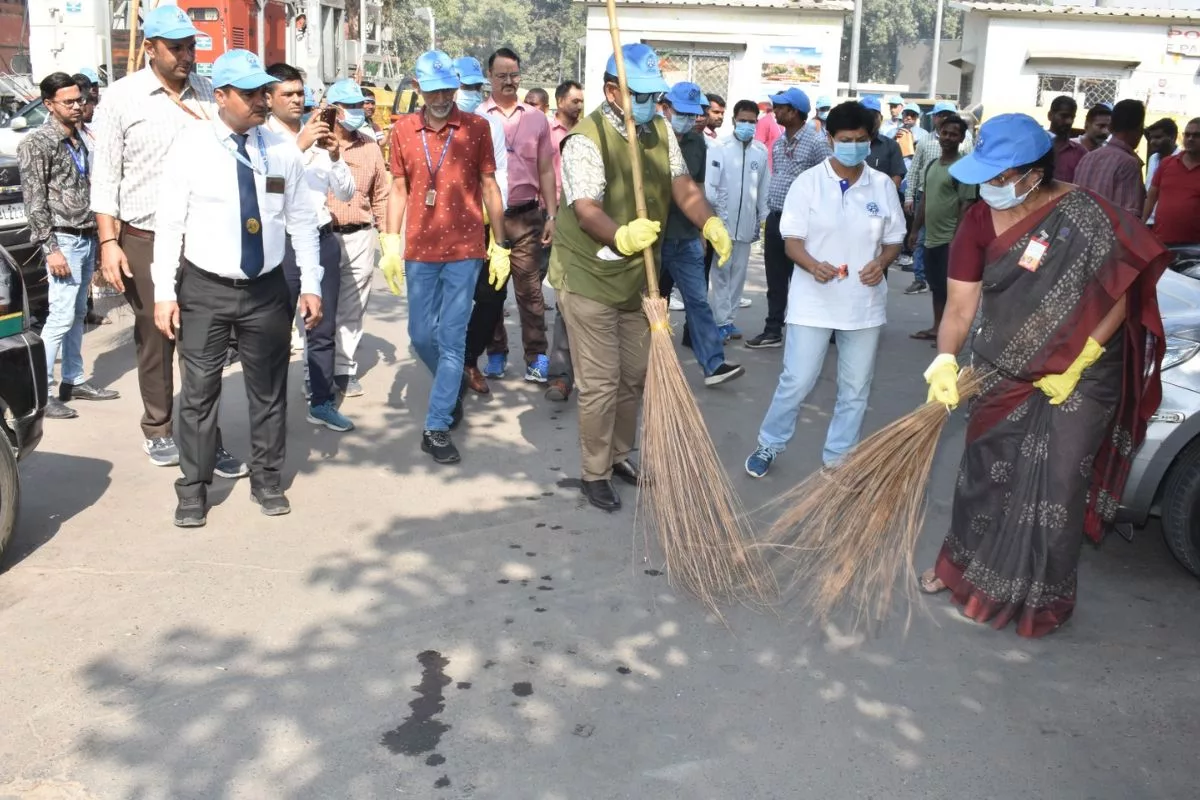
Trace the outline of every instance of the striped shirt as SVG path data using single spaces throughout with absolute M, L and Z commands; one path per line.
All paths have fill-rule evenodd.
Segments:
M 1110 138 L 1107 144 L 1085 155 L 1078 164 L 1074 177 L 1076 185 L 1094 192 L 1137 218 L 1141 219 L 1146 198 L 1146 191 L 1142 176 L 1142 163 L 1139 157 L 1128 144 L 1114 136 Z
M 330 192 L 327 197 L 327 205 L 336 226 L 372 224 L 380 231 L 384 230 L 388 195 L 392 180 L 379 145 L 375 141 L 373 133 L 360 131 L 354 142 L 349 144 L 342 143 L 341 158 L 349 168 L 355 185 L 353 197 L 347 202 L 340 201 Z
M 775 140 L 771 148 L 771 177 L 768 190 L 767 204 L 770 210 L 776 212 L 782 211 L 791 185 L 800 174 L 821 163 L 832 154 L 825 135 L 818 133 L 807 125 L 802 127 L 794 136 L 789 136 L 785 133 Z
M 117 81 L 105 92 L 103 102 L 98 106 L 94 126 L 96 143 L 91 192 L 91 208 L 95 213 L 108 215 L 145 230 L 155 230 L 155 209 L 159 199 L 158 182 L 168 148 L 180 131 L 191 123 L 216 118 L 216 109 L 211 81 L 205 77 L 190 75 L 178 102 L 172 98 L 151 68 L 147 67 Z

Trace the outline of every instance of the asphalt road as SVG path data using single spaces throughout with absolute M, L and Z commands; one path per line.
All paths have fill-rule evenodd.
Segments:
M 1083 552 L 1077 613 L 1065 629 L 1035 642 L 967 622 L 941 597 L 928 602 L 906 633 L 900 617 L 870 634 L 811 624 L 792 606 L 774 616 L 731 608 L 726 629 L 669 587 L 658 562 L 644 561 L 631 507 L 611 516 L 585 506 L 571 480 L 578 477 L 576 407 L 544 403 L 540 389 L 514 378 L 496 383 L 490 398 L 470 398 L 458 467 L 438 467 L 417 450 L 429 377 L 407 348 L 403 304 L 381 290 L 374 299 L 364 344 L 367 395 L 345 402 L 359 429 L 340 435 L 304 422 L 298 361 L 293 370 L 288 472 L 293 514 L 268 520 L 249 502 L 247 482 L 217 482 L 207 529 L 180 532 L 171 525 L 174 470 L 150 467 L 140 450 L 139 407 L 128 316 L 87 334 L 84 354 L 98 381 L 122 390 L 120 401 L 80 406 L 78 420 L 49 422 L 41 450 L 23 464 L 24 508 L 0 584 L 0 799 L 167 798 L 597 798 L 1195 798 L 1200 790 L 1200 586 L 1170 559 L 1156 526 Z M 722 456 L 748 507 L 758 507 L 815 469 L 834 392 L 832 361 L 803 416 L 796 440 L 765 480 L 753 482 L 741 471 L 777 379 L 780 351 L 747 351 L 737 345 L 730 353 L 749 373 L 731 386 L 706 391 L 694 361 L 684 363 Z M 923 401 L 922 372 L 934 351 L 907 335 L 927 323 L 929 296 L 904 297 L 907 275 L 896 275 L 867 424 L 874 430 Z M 949 426 L 933 479 L 932 505 L 918 560 L 931 561 L 945 531 L 963 424 L 958 418 Z M 244 457 L 248 429 L 240 367 L 226 375 L 222 422 L 228 446 Z M 757 334 L 764 309 L 763 286 L 752 277 L 742 328 Z

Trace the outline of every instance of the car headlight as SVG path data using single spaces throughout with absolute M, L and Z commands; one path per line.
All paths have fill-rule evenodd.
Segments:
M 1200 330 L 1187 330 L 1167 334 L 1165 344 L 1165 352 L 1161 367 L 1164 371 L 1187 361 L 1200 352 Z

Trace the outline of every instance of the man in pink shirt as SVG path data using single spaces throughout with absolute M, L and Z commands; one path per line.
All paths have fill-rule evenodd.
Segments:
M 773 110 L 773 104 L 768 96 L 758 102 L 760 116 L 756 124 L 754 139 L 761 142 L 766 146 L 768 154 L 768 168 L 772 168 L 772 144 L 783 134 L 782 129 L 776 120 Z
M 561 170 L 561 145 L 568 133 L 578 124 L 583 110 L 584 98 L 582 87 L 579 83 L 568 79 L 556 88 L 556 110 L 551 123 L 551 133 L 554 146 L 554 162 L 557 190 L 555 205 L 551 207 L 552 214 L 556 209 L 562 191 Z M 544 396 L 549 400 L 562 402 L 568 399 L 574 384 L 574 374 L 570 356 L 568 335 L 563 315 L 556 309 L 554 329 L 552 334 L 549 361 L 548 386 Z M 547 247 L 545 264 L 548 268 L 549 251 Z
M 583 108 L 584 98 L 582 86 L 577 81 L 567 80 L 559 85 L 556 90 L 556 109 L 550 124 L 551 134 L 554 151 L 554 167 L 556 179 L 556 192 L 554 203 L 548 205 L 551 213 L 555 211 L 561 191 L 561 144 L 569 132 L 578 124 Z
M 549 370 L 544 302 L 541 286 L 542 249 L 550 244 L 554 232 L 556 187 L 554 146 L 548 119 L 541 111 L 518 100 L 520 84 L 520 59 L 511 49 L 501 48 L 491 55 L 487 63 L 493 94 L 479 109 L 487 116 L 500 118 L 504 128 L 508 153 L 508 206 L 505 212 L 504 228 L 512 242 L 511 272 L 520 314 L 527 382 L 547 383 Z M 508 349 L 507 338 L 502 315 L 496 326 L 484 375 L 500 378 L 505 372 Z M 504 302 L 506 287 L 502 286 L 493 301 Z

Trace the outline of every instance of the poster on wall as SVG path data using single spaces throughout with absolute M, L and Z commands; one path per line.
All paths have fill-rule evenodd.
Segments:
M 821 70 L 822 54 L 820 49 L 815 47 L 771 45 L 763 48 L 763 60 L 761 72 L 761 81 L 770 88 L 803 85 L 818 85 L 821 81 Z

